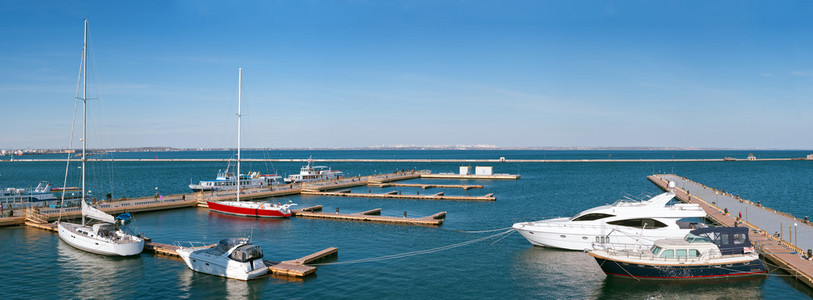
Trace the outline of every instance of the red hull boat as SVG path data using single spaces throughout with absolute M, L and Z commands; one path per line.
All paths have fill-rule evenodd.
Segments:
M 275 204 L 263 202 L 253 202 L 225 201 L 217 202 L 207 201 L 207 204 L 210 210 L 221 213 L 242 216 L 280 218 L 286 218 L 291 216 L 292 214 L 290 206 L 297 205 L 292 203 L 282 204 L 277 203 Z

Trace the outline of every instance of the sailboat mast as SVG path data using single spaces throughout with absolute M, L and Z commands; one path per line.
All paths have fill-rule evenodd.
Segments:
M 241 95 L 242 73 L 242 68 L 238 68 L 238 110 L 237 114 L 238 118 L 238 125 L 237 148 L 237 201 L 240 201 L 241 188 L 240 167 L 240 163 L 241 159 L 240 155 L 241 147 Z
M 85 202 L 86 192 L 85 178 L 86 174 L 86 137 L 87 109 L 86 105 L 87 97 L 87 47 L 88 25 L 88 20 L 85 18 L 84 27 L 84 32 L 83 55 L 82 59 L 83 61 L 83 93 L 82 97 L 83 105 L 83 122 L 82 145 L 81 170 L 82 168 L 82 197 L 81 201 Z M 82 225 L 85 225 L 85 217 L 83 212 L 82 217 Z

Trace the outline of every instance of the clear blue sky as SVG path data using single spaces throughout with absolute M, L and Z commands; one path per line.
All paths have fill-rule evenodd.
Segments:
M 244 67 L 244 147 L 344 147 L 401 144 L 493 144 L 503 146 L 649 146 L 813 149 L 813 1 L 760 1 L 234 1 L 3 1 L 0 6 L 0 108 L 0 148 L 64 148 L 68 143 L 82 44 L 82 18 L 89 17 L 91 36 L 91 95 L 89 144 L 93 147 L 169 146 L 176 147 L 234 147 L 236 129 L 237 67 Z

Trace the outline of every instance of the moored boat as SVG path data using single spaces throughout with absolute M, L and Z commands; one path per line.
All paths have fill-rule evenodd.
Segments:
M 331 180 L 339 179 L 343 175 L 343 171 L 333 170 L 329 167 L 325 166 L 311 166 L 313 162 L 312 158 L 309 157 L 307 166 L 302 166 L 299 174 L 290 175 L 283 180 L 287 183 L 308 182 Z
M 193 247 L 180 247 L 177 252 L 187 265 L 191 269 L 198 272 L 235 279 L 244 280 L 250 280 L 266 274 L 268 269 L 263 260 L 263 253 L 260 246 L 251 244 L 246 238 L 232 238 L 219 241 L 216 245 Z
M 227 169 L 226 171 L 219 171 L 215 180 L 205 180 L 201 181 L 197 184 L 190 184 L 189 188 L 195 191 L 210 191 L 233 190 L 237 189 L 238 181 L 238 176 Z M 282 184 L 282 177 L 275 174 L 262 174 L 259 172 L 250 172 L 247 174 L 239 174 L 239 185 L 243 188 L 255 188 L 270 187 L 278 184 Z
M 206 201 L 209 209 L 216 212 L 241 216 L 262 217 L 290 217 L 292 213 L 289 207 L 297 204 L 289 203 L 284 204 L 276 203 L 276 204 L 265 202 L 240 202 L 243 185 L 243 180 L 235 180 L 236 197 L 236 201 L 222 201 L 218 202 L 212 201 Z M 240 153 L 241 147 L 240 143 L 241 129 L 241 94 L 240 92 L 242 84 L 242 68 L 238 68 L 238 74 L 238 128 L 237 133 L 238 137 L 237 154 L 237 172 L 239 175 L 241 166 Z
M 241 216 L 258 217 L 283 218 L 290 217 L 292 214 L 290 207 L 298 204 L 290 203 L 283 204 L 279 203 L 259 202 L 231 201 L 221 201 L 219 202 L 207 201 L 207 204 L 210 210 L 221 213 Z
M 83 122 L 82 149 L 81 163 L 82 161 L 81 174 L 82 183 L 81 190 L 81 200 L 82 223 L 76 224 L 62 221 L 60 212 L 60 218 L 57 222 L 58 232 L 60 239 L 75 248 L 94 253 L 113 256 L 128 256 L 140 254 L 144 247 L 144 239 L 140 237 L 125 232 L 117 226 L 115 217 L 89 205 L 86 201 L 87 197 L 85 181 L 86 177 L 86 144 L 87 140 L 85 134 L 87 127 L 87 122 Z M 88 20 L 85 18 L 85 39 L 82 58 L 84 75 L 82 77 L 84 91 L 81 99 L 83 103 L 83 119 L 87 119 L 87 78 L 86 74 L 87 64 L 87 38 Z M 87 217 L 102 222 L 92 225 L 85 221 Z M 60 209 L 65 206 L 62 202 Z
M 761 275 L 766 274 L 766 270 L 750 241 L 747 227 L 716 227 L 714 228 L 704 228 L 693 230 L 682 239 L 663 239 L 655 241 L 654 245 L 649 249 L 618 247 L 611 244 L 597 245 L 596 249 L 589 252 L 606 274 L 611 276 L 644 279 L 699 279 L 722 278 Z
M 706 215 L 705 211 L 697 204 L 681 204 L 667 205 L 674 197 L 674 193 L 668 192 L 656 196 L 646 201 L 636 201 L 620 200 L 610 205 L 600 206 L 583 211 L 569 218 L 558 218 L 529 222 L 516 223 L 512 227 L 534 245 L 539 246 L 583 251 L 592 249 L 593 243 L 619 243 L 651 245 L 654 240 L 666 238 L 679 238 L 684 236 L 691 230 L 703 225 L 702 220 Z

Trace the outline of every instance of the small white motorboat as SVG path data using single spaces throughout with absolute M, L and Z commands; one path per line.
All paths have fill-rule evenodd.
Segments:
M 266 274 L 268 269 L 263 260 L 263 253 L 259 246 L 251 244 L 247 238 L 230 238 L 222 240 L 215 245 L 192 247 L 180 247 L 177 252 L 185 262 L 189 268 L 195 271 L 213 275 L 242 280 L 250 280 Z

